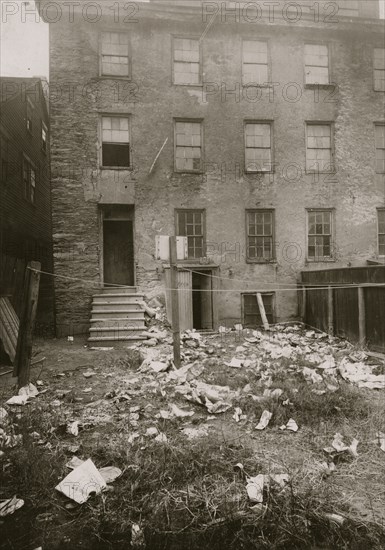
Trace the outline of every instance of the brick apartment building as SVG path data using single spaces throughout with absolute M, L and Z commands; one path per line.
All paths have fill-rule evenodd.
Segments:
M 52 250 L 51 203 L 49 146 L 49 118 L 46 94 L 47 85 L 39 78 L 0 77 L 0 107 L 1 111 L 0 128 L 1 147 L 0 152 L 0 267 L 0 277 L 1 295 L 9 297 L 17 313 L 20 313 L 24 272 L 27 262 L 32 260 L 40 261 L 44 271 L 52 272 L 53 267 Z M 53 282 L 51 277 L 42 275 L 41 279 L 37 314 L 38 330 L 53 333 L 54 309 Z
M 55 279 L 57 322 L 66 331 L 89 325 L 92 298 L 105 283 L 136 287 L 148 297 L 166 293 L 168 265 L 156 259 L 156 235 L 188 236 L 188 259 L 180 262 L 182 326 L 208 329 L 240 321 L 251 327 L 259 321 L 255 292 L 261 290 L 270 321 L 290 320 L 298 314 L 296 285 L 301 270 L 366 265 L 369 260 L 380 261 L 385 257 L 385 121 L 384 117 L 385 67 L 384 20 L 380 20 L 378 0 L 319 2 L 278 2 L 237 2 L 168 1 L 76 3 L 70 8 L 43 1 L 38 2 L 40 13 L 50 24 L 50 103 L 52 148 L 53 237 L 56 275 L 84 280 Z

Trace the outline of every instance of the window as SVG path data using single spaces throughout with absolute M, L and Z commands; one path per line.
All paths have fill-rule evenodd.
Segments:
M 329 56 L 328 45 L 305 44 L 305 84 L 316 84 L 325 85 L 329 84 Z
M 101 35 L 101 76 L 109 76 L 128 77 L 130 72 L 129 57 L 129 39 L 127 33 L 107 32 L 103 32 Z
M 199 259 L 205 256 L 205 227 L 204 210 L 176 210 L 176 230 L 177 236 L 187 236 L 188 240 L 188 259 Z
M 256 294 L 242 294 L 243 302 L 243 324 L 245 328 L 255 328 L 263 325 L 262 319 L 260 313 Z M 274 293 L 261 293 L 267 319 L 270 324 L 274 324 Z
M 385 256 L 385 208 L 383 209 L 378 209 L 377 214 L 378 212 L 378 254 L 381 256 Z
M 174 84 L 181 85 L 201 85 L 200 53 L 200 43 L 199 39 L 183 38 L 173 38 L 174 68 Z
M 245 128 L 245 168 L 246 172 L 272 172 L 271 123 L 246 123 Z
M 24 157 L 23 162 L 23 176 L 24 196 L 30 203 L 35 203 L 36 179 L 36 169 L 28 159 Z
M 175 121 L 175 167 L 176 171 L 185 172 L 200 172 L 202 169 L 202 122 L 184 121 Z
M 268 262 L 274 259 L 274 212 L 271 210 L 248 210 L 246 213 L 247 235 L 247 252 L 246 256 L 248 261 L 263 262 Z
M 245 41 L 243 43 L 243 50 L 242 81 L 243 85 L 262 85 L 267 84 L 269 79 L 268 70 L 268 46 L 267 42 L 259 41 Z
M 374 91 L 385 91 L 385 48 L 375 48 L 374 51 Z
M 42 149 L 46 154 L 47 150 L 47 143 L 48 131 L 47 127 L 43 121 L 42 120 L 41 133 L 41 143 Z
M 317 124 L 309 123 L 307 126 L 307 134 L 306 139 L 307 143 L 306 158 L 306 172 L 333 172 L 332 139 L 332 124 Z
M 323 261 L 332 259 L 332 210 L 310 210 L 308 213 L 308 261 Z
M 375 141 L 376 155 L 375 159 L 376 165 L 376 173 L 385 173 L 385 124 L 375 124 Z
M 26 128 L 28 133 L 32 134 L 33 130 L 33 112 L 34 108 L 32 100 L 28 97 L 27 96 L 26 109 Z
M 102 116 L 102 166 L 104 167 L 119 168 L 130 167 L 130 150 L 129 127 L 129 117 L 109 116 Z

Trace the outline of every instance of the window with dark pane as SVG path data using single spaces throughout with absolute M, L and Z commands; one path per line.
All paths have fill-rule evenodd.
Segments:
M 114 76 L 125 77 L 129 76 L 130 69 L 129 60 L 129 39 L 127 33 L 115 32 L 103 32 L 101 35 L 101 74 L 104 76 Z
M 332 256 L 332 215 L 331 211 L 312 211 L 308 213 L 308 260 L 321 261 L 325 259 L 330 259 Z
M 263 324 L 258 305 L 256 294 L 243 294 L 243 324 L 245 328 L 254 328 L 263 326 Z M 267 319 L 270 324 L 274 324 L 274 293 L 261 293 Z
M 23 161 L 23 184 L 24 198 L 33 204 L 35 202 L 36 186 L 36 171 L 34 167 L 29 160 L 25 158 Z
M 385 209 L 379 209 L 378 212 L 378 252 L 380 256 L 385 256 Z
M 178 210 L 176 214 L 177 236 L 186 236 L 188 241 L 188 259 L 199 259 L 205 256 L 204 247 L 204 212 L 201 210 Z
M 202 143 L 201 134 L 202 130 L 200 122 L 182 121 L 175 121 L 175 166 L 177 171 L 188 172 L 201 171 L 202 165 Z
M 105 167 L 117 168 L 122 167 L 130 167 L 130 150 L 129 127 L 129 121 L 128 117 L 104 116 L 102 118 L 102 166 Z
M 274 260 L 274 215 L 273 211 L 265 210 L 253 210 L 246 213 L 247 219 L 247 258 L 251 260 L 263 262 Z

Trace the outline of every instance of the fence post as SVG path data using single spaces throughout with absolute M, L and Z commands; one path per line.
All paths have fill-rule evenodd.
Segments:
M 333 288 L 330 286 L 328 286 L 328 334 L 331 336 L 335 335 L 334 334 L 334 297 Z
M 172 318 L 173 348 L 174 364 L 178 370 L 181 366 L 180 337 L 179 303 L 178 273 L 177 262 L 177 254 L 176 237 L 170 236 L 169 239 L 170 263 L 170 275 Z
M 306 316 L 306 297 L 307 299 L 306 292 L 306 286 L 302 286 L 302 292 L 301 311 L 301 319 L 305 324 Z
M 360 345 L 364 346 L 366 342 L 366 317 L 365 306 L 364 287 L 359 285 L 358 290 L 358 311 L 359 333 L 359 341 Z

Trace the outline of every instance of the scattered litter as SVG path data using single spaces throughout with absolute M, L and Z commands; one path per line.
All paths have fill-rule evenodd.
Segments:
M 91 347 L 88 349 L 98 351 L 111 351 L 115 349 L 112 347 Z
M 75 456 L 74 456 L 66 463 L 66 467 L 73 470 L 78 467 L 82 465 L 85 461 Z
M 95 372 L 91 371 L 87 371 L 83 373 L 83 375 L 86 379 L 90 378 L 96 374 Z
M 264 410 L 262 414 L 259 422 L 257 426 L 256 427 L 257 430 L 261 430 L 265 429 L 268 425 L 272 417 L 272 413 L 267 410 Z
M 151 427 L 147 429 L 145 435 L 149 437 L 153 437 L 157 435 L 159 433 L 157 428 L 155 427 Z
M 198 428 L 183 428 L 182 433 L 188 437 L 190 439 L 194 439 L 202 437 L 208 436 L 208 427 L 204 425 L 202 425 Z
M 271 397 L 278 398 L 283 394 L 283 390 L 278 388 L 273 390 L 267 388 L 264 390 L 263 397 Z
M 342 377 L 346 380 L 357 384 L 359 388 L 377 389 L 381 389 L 385 388 L 385 375 L 376 375 L 372 374 L 373 370 L 373 367 L 360 362 L 350 363 L 348 359 L 344 357 L 339 365 L 338 369 Z
M 167 437 L 164 433 L 160 433 L 155 437 L 155 441 L 162 443 L 167 443 L 168 441 Z
M 94 464 L 90 458 L 77 467 L 56 486 L 56 490 L 63 493 L 66 496 L 79 504 L 85 503 L 93 493 L 98 494 L 107 487 L 106 483 Z
M 19 509 L 24 505 L 24 500 L 20 499 L 18 499 L 15 494 L 15 496 L 9 499 L 4 500 L 0 500 L 0 517 L 5 517 L 12 514 Z
M 74 337 L 72 336 L 68 336 L 67 338 L 68 342 L 69 342 L 73 343 L 74 341 Z
M 381 432 L 378 432 L 376 437 L 377 437 L 375 441 L 379 446 L 381 450 L 385 452 L 385 434 Z
M 233 357 L 230 363 L 225 363 L 227 366 L 235 368 L 240 368 L 243 366 L 244 360 Z
M 343 441 L 343 437 L 340 433 L 336 433 L 332 442 L 331 447 L 325 447 L 323 450 L 329 454 L 333 454 L 337 453 L 339 454 L 347 452 L 351 454 L 354 457 L 358 457 L 357 448 L 359 441 L 354 438 L 350 446 L 346 445 Z
M 323 362 L 321 364 L 317 365 L 317 368 L 324 369 L 331 369 L 336 367 L 336 365 L 334 357 L 332 355 L 328 355 L 330 356 L 325 357 Z
M 297 432 L 299 428 L 297 424 L 294 419 L 290 418 L 286 425 L 282 425 L 280 428 L 280 430 L 288 430 L 293 432 Z
M 247 418 L 247 416 L 243 414 L 242 413 L 242 409 L 238 407 L 237 406 L 234 410 L 234 413 L 232 417 L 237 423 L 241 421 L 242 420 L 246 420 Z
M 247 484 L 246 488 L 248 496 L 251 502 L 256 503 L 263 503 L 264 476 L 262 473 L 258 475 L 247 479 Z
M 138 524 L 133 524 L 131 528 L 131 546 L 135 549 L 145 548 L 145 541 L 144 534 L 143 532 Z
M 151 362 L 149 366 L 153 371 L 158 373 L 167 371 L 169 367 L 169 366 L 167 363 L 158 361 L 153 361 L 155 362 Z
M 323 381 L 323 377 L 314 370 L 307 367 L 304 367 L 302 372 L 306 381 L 315 384 L 320 383 Z
M 37 396 L 39 392 L 35 386 L 31 382 L 30 384 L 21 388 L 20 389 L 17 396 L 14 396 L 6 402 L 9 405 L 25 405 L 28 401 L 28 400 L 33 398 Z
M 342 516 L 338 514 L 332 513 L 329 513 L 324 515 L 324 517 L 328 519 L 328 520 L 341 526 L 345 522 L 345 518 Z
M 99 472 L 102 477 L 107 484 L 113 482 L 122 475 L 123 471 L 118 468 L 113 466 L 107 466 L 109 467 L 104 467 L 99 469 Z
M 79 421 L 74 421 L 67 426 L 67 432 L 72 435 L 77 436 L 78 436 L 79 432 Z
M 4 408 L 0 407 L 0 427 L 8 422 L 8 414 L 6 410 Z
M 190 417 L 194 415 L 194 411 L 188 411 L 180 409 L 177 405 L 173 404 L 171 406 L 171 411 L 174 416 L 182 418 L 186 417 Z

